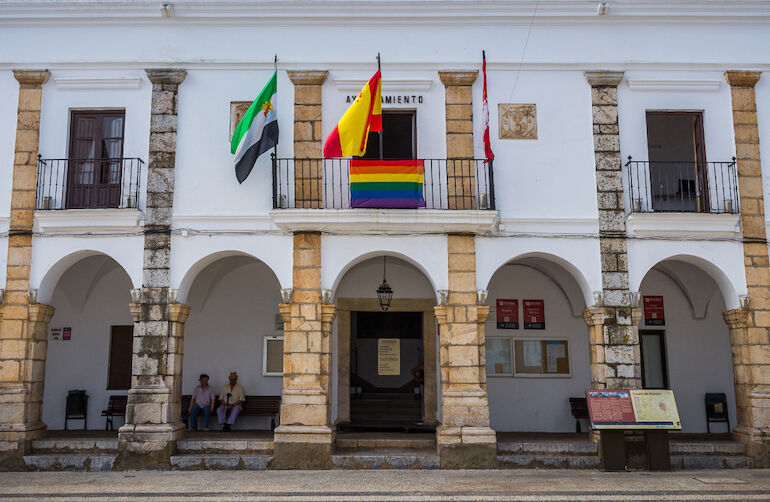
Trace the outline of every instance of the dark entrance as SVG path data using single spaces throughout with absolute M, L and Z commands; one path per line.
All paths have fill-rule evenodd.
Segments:
M 383 110 L 382 120 L 383 124 L 383 159 L 394 160 L 407 160 L 416 158 L 416 141 L 415 130 L 416 112 L 412 110 Z M 370 133 L 367 142 L 367 149 L 362 159 L 380 159 L 379 144 L 379 133 Z
M 390 430 L 409 429 L 420 424 L 423 418 L 423 404 L 424 386 L 417 380 L 424 377 L 423 361 L 422 312 L 351 312 L 350 411 L 351 426 L 375 430 Z

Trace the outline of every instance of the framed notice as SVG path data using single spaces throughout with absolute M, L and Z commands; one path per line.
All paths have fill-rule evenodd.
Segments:
M 644 321 L 646 326 L 661 326 L 665 325 L 665 318 L 663 296 L 643 296 L 643 301 Z
M 521 339 L 515 339 L 514 344 L 514 376 L 551 376 L 562 377 L 570 375 L 570 364 L 568 340 Z
M 608 390 L 587 390 L 586 393 L 592 429 L 650 429 L 681 430 L 681 424 L 672 390 L 652 389 L 622 390 Z
M 496 325 L 497 329 L 519 329 L 519 323 L 518 300 L 514 299 L 496 299 Z
M 545 330 L 545 321 L 544 300 L 540 299 L 536 299 L 532 300 L 523 300 L 523 319 L 524 329 L 532 329 Z
M 283 348 L 284 344 L 284 340 L 282 336 L 264 336 L 263 355 L 263 376 L 283 376 L 283 358 L 284 352 Z
M 72 336 L 72 328 L 70 327 L 65 327 L 63 328 L 62 329 L 62 340 L 71 340 Z
M 400 375 L 400 338 L 380 338 L 378 341 L 378 375 L 383 375 L 396 376 Z
M 512 340 L 509 338 L 503 338 L 487 337 L 485 341 L 486 367 L 486 372 L 488 376 L 513 376 L 513 367 Z

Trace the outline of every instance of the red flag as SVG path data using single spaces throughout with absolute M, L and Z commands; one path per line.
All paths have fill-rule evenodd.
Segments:
M 482 51 L 483 59 L 482 69 L 483 77 L 483 109 L 482 113 L 483 121 L 483 140 L 485 155 L 486 159 L 493 160 L 494 158 L 494 154 L 491 148 L 489 129 L 489 115 L 487 91 L 487 83 L 486 66 L 485 51 Z

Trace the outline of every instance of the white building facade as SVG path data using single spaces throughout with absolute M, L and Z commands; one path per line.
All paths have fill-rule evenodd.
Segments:
M 0 431 L 6 467 L 13 468 L 28 441 L 64 427 L 68 391 L 87 391 L 87 428 L 100 429 L 109 396 L 127 396 L 127 414 L 118 431 L 120 466 L 164 466 L 184 432 L 182 395 L 191 394 L 200 373 L 209 373 L 217 390 L 235 370 L 248 395 L 282 396 L 272 464 L 277 468 L 328 468 L 338 429 L 358 425 L 382 427 L 408 422 L 434 429 L 442 467 L 495 467 L 496 432 L 561 433 L 576 430 L 568 401 L 591 388 L 668 388 L 676 395 L 684 432 L 698 434 L 725 424 L 706 424 L 705 394 L 724 394 L 732 432 L 758 467 L 770 465 L 770 287 L 765 218 L 770 166 L 762 164 L 759 145 L 770 143 L 769 8 L 766 2 L 616 1 L 473 2 L 446 0 L 392 4 L 373 0 L 328 2 L 48 2 L 43 0 L 0 4 L 0 223 L 7 253 L 0 253 L 0 280 L 5 284 L 0 341 Z M 321 160 L 321 145 L 364 82 L 376 71 L 378 52 L 382 58 L 385 157 L 425 159 L 425 209 L 351 209 L 347 160 Z M 263 154 L 243 185 L 236 182 L 229 145 L 233 125 L 273 72 L 277 54 L 279 143 L 273 157 Z M 483 158 L 481 50 L 486 50 L 492 163 Z M 383 377 L 374 339 L 399 339 L 398 368 Z M 384 314 L 376 291 L 385 278 L 393 291 L 391 308 Z M 269 429 L 271 417 L 243 416 L 238 428 Z M 393 406 L 405 393 L 422 404 L 399 415 Z M 382 408 L 361 406 L 367 395 L 388 395 Z M 420 386 L 411 371 L 421 364 L 424 380 Z

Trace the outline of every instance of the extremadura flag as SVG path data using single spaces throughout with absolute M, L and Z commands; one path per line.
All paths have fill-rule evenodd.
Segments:
M 249 108 L 235 129 L 231 143 L 231 153 L 235 154 L 235 171 L 238 182 L 242 183 L 250 173 L 258 157 L 278 144 L 279 132 L 275 108 L 277 101 L 277 72 L 275 72 Z
M 424 172 L 424 160 L 404 160 L 392 161 L 352 159 L 350 165 L 351 208 L 412 208 L 425 207 L 425 202 L 423 194 Z

